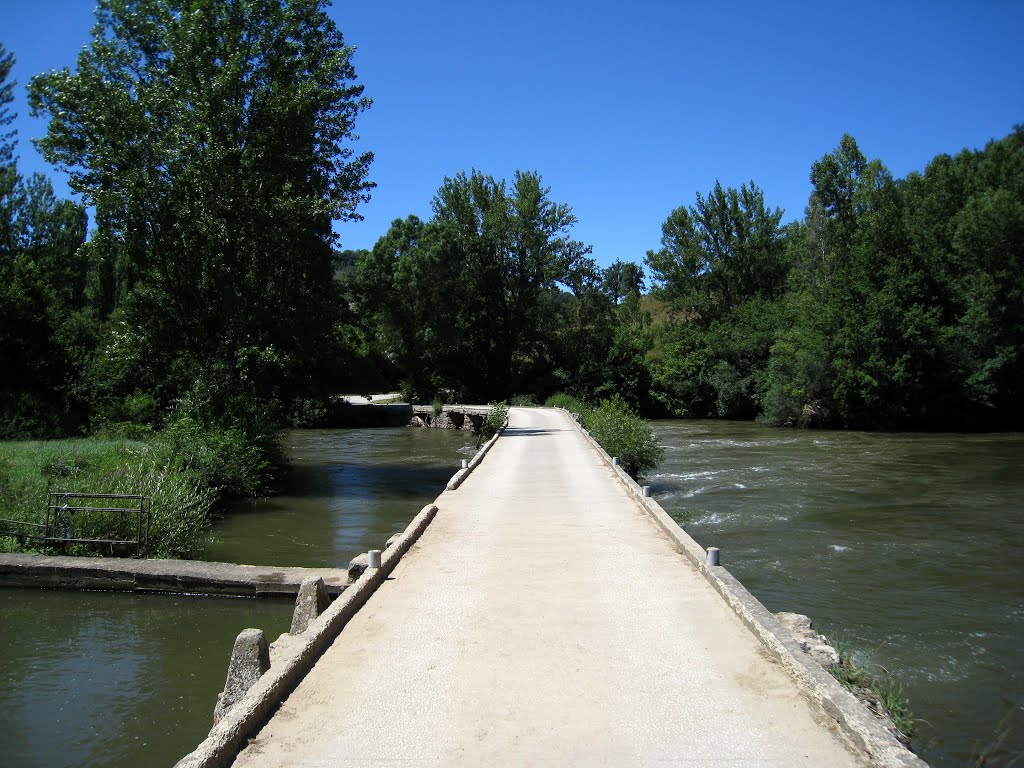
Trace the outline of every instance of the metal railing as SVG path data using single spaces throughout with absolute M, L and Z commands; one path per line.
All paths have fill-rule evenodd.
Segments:
M 80 545 L 109 552 L 111 556 L 133 551 L 136 557 L 141 557 L 148 550 L 151 519 L 151 503 L 148 497 L 131 494 L 102 494 L 59 492 L 48 493 L 45 523 L 0 519 L 0 523 L 7 524 L 7 535 L 39 542 L 46 547 L 66 550 L 71 545 Z

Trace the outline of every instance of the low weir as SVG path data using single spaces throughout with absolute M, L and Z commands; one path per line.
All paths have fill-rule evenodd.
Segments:
M 324 426 L 335 428 L 365 428 L 405 426 L 411 424 L 418 426 L 437 426 L 456 429 L 471 429 L 474 425 L 478 425 L 490 410 L 488 406 L 468 405 L 444 405 L 439 411 L 432 406 L 412 405 L 401 403 L 351 403 L 344 399 L 333 401 Z
M 43 588 L 240 596 L 249 597 L 296 597 L 304 580 L 322 579 L 329 595 L 335 597 L 347 587 L 348 569 L 308 568 L 291 568 L 184 560 L 77 557 L 0 553 L 0 587 L 38 587 Z

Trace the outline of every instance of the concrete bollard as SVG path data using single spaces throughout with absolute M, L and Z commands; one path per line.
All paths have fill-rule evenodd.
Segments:
M 229 664 L 224 691 L 218 695 L 214 715 L 215 726 L 233 706 L 244 697 L 248 691 L 270 667 L 269 647 L 262 629 L 249 628 L 242 631 L 235 640 Z
M 367 554 L 367 569 L 379 569 L 381 565 L 381 550 L 370 550 Z
M 348 582 L 352 583 L 359 579 L 362 574 L 368 567 L 368 553 L 362 553 L 351 560 L 348 567 Z
M 651 486 L 647 485 L 642 487 L 642 496 L 645 498 L 649 498 L 651 495 Z
M 613 466 L 617 466 L 619 465 L 619 461 L 618 457 L 613 457 L 612 460 L 612 464 Z
M 461 461 L 461 469 L 467 469 L 469 466 L 469 462 L 466 458 Z
M 322 578 L 310 578 L 303 580 L 297 596 L 292 619 L 290 634 L 297 635 L 305 631 L 312 622 L 330 606 L 330 600 Z
M 720 549 L 715 547 L 709 547 L 707 550 L 707 557 L 706 561 L 708 566 L 718 566 L 720 563 Z

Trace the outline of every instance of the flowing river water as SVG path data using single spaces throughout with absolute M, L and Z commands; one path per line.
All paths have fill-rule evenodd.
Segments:
M 770 609 L 811 615 L 819 632 L 844 641 L 861 661 L 876 672 L 884 668 L 901 684 L 919 721 L 914 748 L 936 768 L 965 768 L 999 737 L 1004 718 L 1010 732 L 985 766 L 1006 765 L 1024 750 L 1024 434 L 908 434 L 780 430 L 744 422 L 666 421 L 652 424 L 667 454 L 648 480 L 657 499 L 702 545 L 722 548 L 722 563 Z
M 271 641 L 290 627 L 292 601 L 110 593 L 0 589 L 0 765 L 4 768 L 56 768 L 170 766 L 196 746 L 210 729 L 216 696 L 223 687 L 233 640 L 245 627 L 260 627 Z M 289 495 L 258 501 L 229 515 L 216 526 L 217 541 L 208 548 L 205 559 L 260 564 L 344 567 L 354 555 L 382 545 L 439 494 L 461 461 L 474 453 L 473 439 L 467 433 L 427 429 L 380 429 L 372 430 L 304 430 L 287 433 L 286 444 L 295 465 Z

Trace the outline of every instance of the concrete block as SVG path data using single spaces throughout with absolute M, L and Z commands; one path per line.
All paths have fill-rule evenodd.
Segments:
M 269 647 L 262 629 L 249 628 L 242 631 L 236 639 L 231 656 L 224 690 L 218 697 L 214 713 L 214 726 L 218 723 L 233 706 L 244 697 L 249 690 L 270 667 Z
M 330 601 L 324 582 L 322 578 L 308 578 L 302 582 L 295 604 L 290 631 L 290 634 L 295 635 L 301 634 L 315 619 L 329 607 Z

